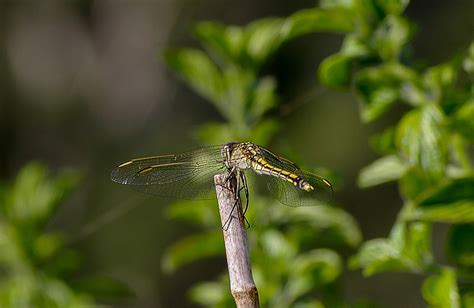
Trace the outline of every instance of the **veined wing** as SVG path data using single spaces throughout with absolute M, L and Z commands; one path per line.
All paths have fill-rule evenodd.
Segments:
M 182 153 L 135 159 L 122 164 L 112 171 L 111 178 L 114 182 L 129 185 L 138 190 L 143 192 L 165 197 L 188 199 L 205 199 L 212 198 L 214 184 L 213 179 L 214 175 L 225 171 L 225 167 L 221 153 L 221 146 L 212 146 Z
M 327 203 L 332 199 L 333 193 L 333 188 L 329 181 L 317 175 L 308 172 L 304 172 L 300 169 L 292 162 L 286 159 L 277 156 L 268 150 L 260 146 L 261 153 L 267 162 L 273 166 L 294 174 L 303 179 L 313 186 L 314 190 L 310 191 L 306 191 L 298 188 L 292 183 L 281 178 L 273 176 L 269 176 L 265 179 L 267 182 L 267 187 L 271 195 L 278 199 L 283 204 L 294 207 L 305 205 L 315 205 Z

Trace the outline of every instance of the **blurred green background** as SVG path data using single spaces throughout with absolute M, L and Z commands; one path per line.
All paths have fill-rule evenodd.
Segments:
M 0 181 L 11 182 L 21 167 L 31 160 L 40 160 L 53 170 L 71 167 L 80 171 L 82 181 L 47 225 L 47 229 L 65 231 L 67 244 L 79 252 L 82 258 L 81 274 L 93 273 L 123 281 L 136 296 L 123 302 L 121 306 L 159 307 L 191 306 L 183 295 L 194 282 L 214 278 L 225 266 L 225 258 L 215 258 L 186 265 L 173 274 L 164 274 L 161 269 L 161 257 L 168 246 L 184 234 L 193 233 L 195 229 L 164 217 L 164 210 L 170 200 L 145 195 L 110 182 L 110 172 L 117 164 L 130 158 L 186 150 L 199 146 L 193 137 L 196 127 L 206 122 L 221 120 L 219 114 L 206 102 L 177 79 L 165 66 L 159 55 L 170 47 L 198 45 L 192 36 L 192 28 L 198 21 L 215 20 L 225 24 L 242 25 L 259 18 L 271 16 L 287 16 L 300 9 L 314 6 L 314 1 L 169 1 L 4 1 L 0 5 Z M 378 156 L 370 150 L 367 139 L 379 128 L 396 121 L 404 110 L 400 108 L 374 124 L 364 125 L 360 122 L 357 103 L 353 95 L 329 90 L 317 84 L 315 69 L 321 61 L 339 48 L 342 36 L 331 34 L 311 34 L 293 40 L 282 47 L 263 68 L 264 73 L 275 75 L 283 105 L 274 112 L 284 127 L 269 146 L 276 151 L 290 147 L 307 164 L 327 167 L 337 173 L 343 181 L 343 189 L 336 192 L 335 201 L 357 219 L 365 239 L 387 236 L 401 206 L 395 183 L 360 191 L 355 184 L 359 170 Z M 449 1 L 425 1 L 411 2 L 405 14 L 420 27 L 412 43 L 414 57 L 435 64 L 466 48 L 474 35 L 474 2 L 467 0 Z M 418 307 L 424 304 L 418 288 L 423 278 L 397 272 L 363 279 L 359 271 L 344 272 L 346 298 L 368 298 L 384 307 Z M 439 225 L 435 229 L 435 251 L 441 252 L 446 229 Z

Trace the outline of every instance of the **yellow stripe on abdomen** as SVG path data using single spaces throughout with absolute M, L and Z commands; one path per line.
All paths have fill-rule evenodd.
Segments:
M 282 169 L 274 166 L 265 161 L 263 158 L 259 158 L 255 164 L 254 168 L 256 172 L 278 177 L 283 179 L 291 183 L 297 187 L 300 180 L 300 177 L 297 175 Z

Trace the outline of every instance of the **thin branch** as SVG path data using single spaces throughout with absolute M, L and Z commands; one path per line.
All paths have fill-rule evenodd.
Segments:
M 253 280 L 248 249 L 247 238 L 240 200 L 235 200 L 237 188 L 237 179 L 234 175 L 228 180 L 228 174 L 219 174 L 214 177 L 219 208 L 223 231 L 229 275 L 231 292 L 238 308 L 250 307 L 255 308 L 259 307 L 258 291 Z

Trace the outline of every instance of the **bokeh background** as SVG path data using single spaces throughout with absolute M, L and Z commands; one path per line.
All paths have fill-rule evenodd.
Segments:
M 67 167 L 78 169 L 82 174 L 82 182 L 47 228 L 66 231 L 69 244 L 80 252 L 83 258 L 82 271 L 116 278 L 129 286 L 136 296 L 122 305 L 148 307 L 190 306 L 183 295 L 194 282 L 215 277 L 225 266 L 224 258 L 201 261 L 185 267 L 170 275 L 162 274 L 161 257 L 167 246 L 182 235 L 193 231 L 190 227 L 168 219 L 162 214 L 170 201 L 141 194 L 110 182 L 110 171 L 116 164 L 133 157 L 186 150 L 199 146 L 193 136 L 196 126 L 211 120 L 220 121 L 219 115 L 209 104 L 179 81 L 165 66 L 159 55 L 169 47 L 198 46 L 192 35 L 192 26 L 202 20 L 214 20 L 227 24 L 243 25 L 258 18 L 273 16 L 286 16 L 300 9 L 314 6 L 314 1 L 221 1 L 199 0 L 113 1 L 0 1 L 0 181 L 12 181 L 21 166 L 32 160 L 40 160 L 54 170 Z M 308 164 L 323 166 L 334 170 L 343 180 L 344 188 L 336 193 L 335 201 L 356 217 L 365 239 L 387 236 L 401 204 L 395 184 L 362 191 L 355 186 L 358 171 L 376 157 L 366 141 L 378 128 L 398 119 L 396 110 L 373 125 L 361 125 L 354 96 L 325 89 L 316 82 L 316 69 L 321 60 L 339 48 L 342 39 L 338 35 L 314 34 L 298 38 L 285 45 L 264 68 L 265 73 L 276 75 L 283 105 L 276 113 L 283 123 L 283 130 L 274 141 L 275 147 L 290 147 Z M 474 4 L 471 0 L 441 1 L 424 1 L 411 2 L 406 13 L 420 28 L 412 44 L 414 57 L 435 65 L 467 47 L 474 34 Z M 365 280 L 358 271 L 344 274 L 347 298 L 367 298 L 386 307 L 418 307 L 424 305 L 418 288 L 422 278 L 406 274 L 382 274 Z M 434 243 L 440 252 L 445 230 L 440 227 L 435 230 L 439 241 Z

